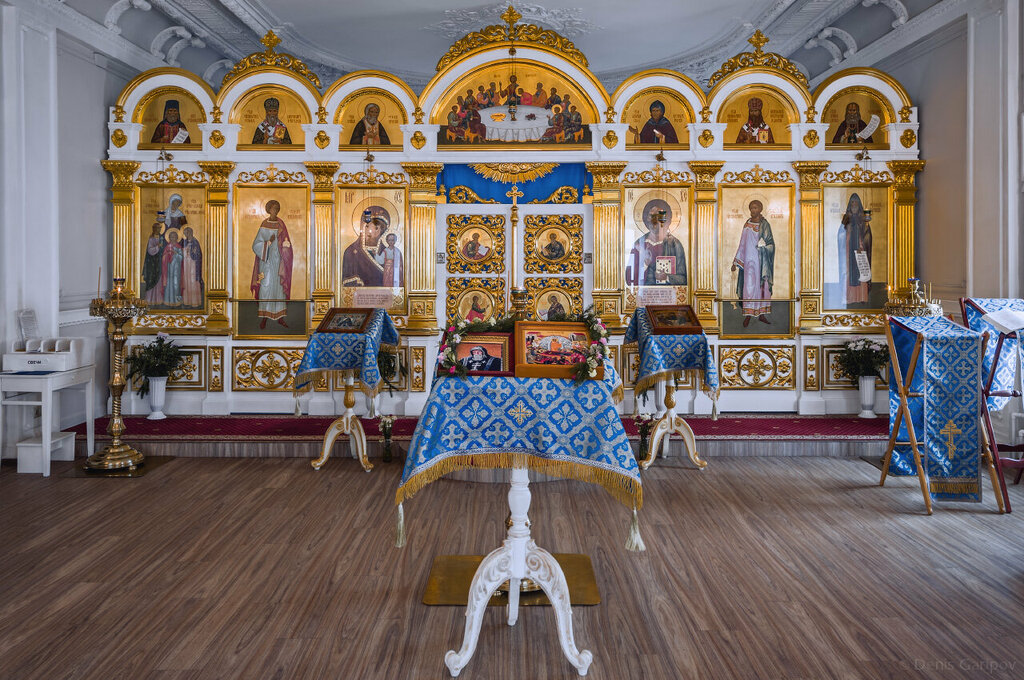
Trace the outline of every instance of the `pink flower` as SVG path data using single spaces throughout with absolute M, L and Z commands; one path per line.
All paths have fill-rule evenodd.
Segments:
M 454 333 L 455 329 L 455 325 L 451 326 L 446 330 L 450 333 Z
M 453 365 L 452 367 L 450 367 L 449 372 L 450 374 L 454 374 L 456 373 L 456 369 Z

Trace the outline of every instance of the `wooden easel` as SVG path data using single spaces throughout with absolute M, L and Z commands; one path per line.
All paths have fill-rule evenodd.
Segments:
M 886 338 L 890 356 L 890 363 L 895 377 L 899 404 L 883 459 L 882 470 L 879 485 L 884 486 L 888 473 L 892 454 L 896 445 L 901 423 L 905 421 L 909 442 L 914 458 L 917 474 L 925 504 L 926 514 L 933 514 L 931 498 L 908 402 L 908 398 L 922 398 L 923 394 L 909 391 L 925 338 L 922 333 L 918 333 L 910 358 L 910 364 L 904 377 L 896 349 L 890 323 L 900 323 L 891 320 L 885 325 Z M 1000 491 L 1005 491 L 1005 486 L 1000 486 L 1001 476 L 990 454 L 989 438 L 982 427 L 984 445 L 981 452 L 981 462 L 988 467 L 993 488 L 996 495 L 1000 514 L 1005 513 L 1004 496 Z M 989 335 L 985 334 L 980 352 L 984 355 Z M 987 408 L 982 420 L 987 420 Z
M 1000 448 L 1005 452 L 1024 452 L 1024 445 L 999 445 L 996 440 L 988 406 L 988 397 L 1003 397 L 1016 398 L 1022 396 L 1019 390 L 991 390 L 1002 356 L 1005 340 L 1010 339 L 1020 339 L 1017 332 L 999 334 L 993 361 L 982 387 L 982 396 L 985 401 L 985 408 L 983 414 L 983 436 L 986 448 L 991 453 L 997 472 L 1003 504 L 1007 513 L 1012 511 L 1008 494 L 1003 468 L 1014 468 L 1018 470 L 1014 483 L 1019 483 L 1024 472 L 1024 459 L 1002 458 Z M 970 327 L 966 308 L 969 304 L 982 315 L 986 312 L 968 298 L 960 298 L 960 303 L 964 325 Z

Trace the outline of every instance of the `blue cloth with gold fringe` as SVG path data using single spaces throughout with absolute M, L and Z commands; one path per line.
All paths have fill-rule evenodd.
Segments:
M 509 468 L 522 466 L 547 475 L 598 483 L 628 507 L 642 505 L 639 470 L 616 407 L 614 392 L 619 379 L 610 362 L 606 362 L 604 380 L 588 380 L 577 386 L 572 379 L 524 378 L 498 376 L 436 377 L 412 438 L 396 499 L 396 505 L 413 496 L 422 487 L 448 473 L 469 468 Z
M 719 383 L 713 351 L 704 333 L 679 335 L 653 334 L 651 321 L 646 309 L 641 307 L 635 310 L 624 338 L 624 344 L 637 342 L 640 354 L 640 365 L 635 389 L 638 393 L 678 371 L 696 369 L 702 371 L 703 391 L 713 399 L 717 398 Z
M 991 334 L 986 349 L 983 367 L 983 381 L 987 381 L 995 360 L 1000 330 L 983 319 L 983 315 L 1007 309 L 1024 313 L 1024 299 L 1002 298 L 966 298 L 964 306 L 965 320 L 970 329 L 983 333 L 987 331 Z M 1017 365 L 1024 359 L 1024 345 L 1016 336 L 1010 335 L 1004 338 L 1002 350 L 990 392 L 1009 392 L 1013 390 Z M 1001 410 L 1010 402 L 1011 396 L 990 396 L 986 399 L 989 410 Z
M 981 408 L 982 334 L 959 325 L 943 317 L 890 317 L 889 323 L 900 368 L 905 379 L 910 367 L 910 360 L 919 333 L 925 336 L 909 388 L 908 406 L 931 496 L 934 500 L 972 502 L 982 501 L 981 472 L 981 454 L 982 438 L 980 427 Z M 888 472 L 893 475 L 917 475 L 905 420 L 900 426 Z M 895 374 L 890 366 L 889 379 L 890 433 L 895 424 L 899 400 Z
M 382 309 L 376 309 L 364 333 L 312 333 L 296 373 L 295 382 L 296 392 L 310 386 L 315 378 L 327 372 L 346 370 L 358 370 L 356 376 L 361 382 L 363 391 L 371 396 L 377 393 L 382 381 L 377 361 L 378 353 L 382 345 L 397 346 L 399 342 L 399 334 L 390 316 Z

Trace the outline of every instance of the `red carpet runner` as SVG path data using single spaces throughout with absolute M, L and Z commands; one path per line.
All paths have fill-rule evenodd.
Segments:
M 236 415 L 232 416 L 172 416 L 164 420 L 150 421 L 143 416 L 125 417 L 128 437 L 140 440 L 169 440 L 185 438 L 195 441 L 313 441 L 321 439 L 334 417 L 262 415 Z M 782 414 L 778 415 L 723 415 L 716 421 L 707 416 L 687 416 L 686 420 L 699 440 L 865 440 L 888 439 L 888 418 L 862 419 L 850 416 L 801 416 Z M 418 419 L 399 417 L 393 427 L 393 438 L 404 439 L 411 437 Z M 362 423 L 369 438 L 379 437 L 378 420 L 363 418 Z M 631 417 L 625 417 L 622 422 L 630 438 L 637 438 L 636 425 Z M 108 419 L 103 417 L 96 420 L 96 438 L 105 438 Z M 84 437 L 85 423 L 69 429 Z

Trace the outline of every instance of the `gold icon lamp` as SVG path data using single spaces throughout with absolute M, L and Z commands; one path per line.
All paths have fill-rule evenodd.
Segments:
M 113 362 L 111 379 L 109 383 L 112 397 L 112 411 L 107 430 L 113 440 L 101 451 L 88 458 L 84 467 L 88 470 L 110 470 L 126 468 L 133 469 L 144 461 L 144 455 L 120 440 L 126 429 L 121 414 L 121 399 L 126 383 L 124 375 L 124 346 L 126 339 L 123 328 L 131 319 L 146 314 L 146 303 L 125 286 L 125 278 L 113 278 L 113 286 L 106 298 L 98 297 L 92 300 L 89 310 L 91 316 L 103 317 L 114 327 L 110 337 L 113 349 Z

